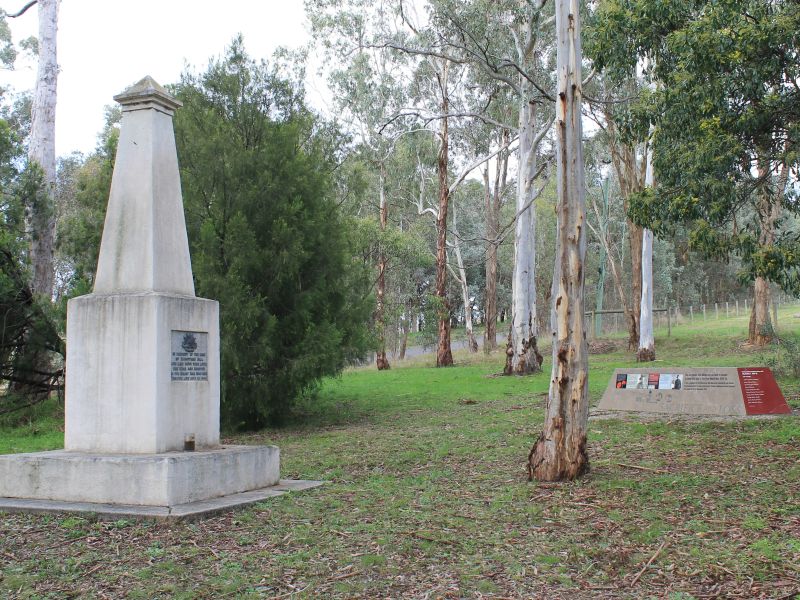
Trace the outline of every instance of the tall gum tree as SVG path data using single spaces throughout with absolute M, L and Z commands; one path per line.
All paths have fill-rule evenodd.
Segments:
M 656 359 L 653 323 L 653 232 L 645 227 L 642 232 L 641 279 L 640 326 L 640 333 L 637 354 L 637 362 L 650 362 Z M 645 185 L 652 190 L 654 186 L 654 177 L 652 161 L 652 154 L 648 153 L 646 161 L 646 176 Z
M 543 431 L 529 454 L 528 463 L 529 477 L 546 481 L 573 480 L 589 470 L 587 444 L 588 402 L 588 350 L 584 312 L 584 276 L 586 243 L 585 192 L 581 113 L 582 88 L 581 73 L 581 32 L 578 0 L 556 0 L 557 62 L 556 137 L 557 177 L 557 214 L 558 218 L 556 258 L 552 288 L 552 371 Z
M 484 353 L 490 353 L 497 348 L 497 320 L 498 316 L 497 299 L 498 259 L 498 248 L 500 241 L 500 214 L 503 198 L 503 193 L 507 184 L 509 151 L 506 149 L 499 155 L 495 165 L 493 184 L 490 178 L 490 169 L 487 161 L 483 171 L 485 215 L 486 225 L 485 233 L 486 241 L 484 311 L 485 318 L 484 339 Z M 503 129 L 501 133 L 501 143 L 507 147 L 509 143 L 509 129 Z
M 388 25 L 387 16 L 382 10 L 374 10 L 374 3 L 367 0 L 353 0 L 343 3 L 332 3 L 327 0 L 312 0 L 307 3 L 307 10 L 314 34 L 324 48 L 330 66 L 329 83 L 335 94 L 335 100 L 340 117 L 357 142 L 361 157 L 371 165 L 376 174 L 371 191 L 381 233 L 385 238 L 389 221 L 390 200 L 387 188 L 387 165 L 392 155 L 399 134 L 394 127 L 383 127 L 386 115 L 394 112 L 404 99 L 404 93 L 400 82 L 402 66 L 387 49 L 375 47 L 374 38 L 386 35 Z M 378 370 L 390 369 L 386 348 L 387 306 L 387 271 L 391 259 L 382 240 L 378 245 L 376 260 L 375 307 L 373 318 L 376 342 L 375 363 Z
M 436 360 L 436 367 L 453 366 L 450 331 L 450 306 L 447 296 L 447 224 L 450 192 L 448 184 L 449 151 L 448 116 L 440 118 L 439 149 L 437 158 L 438 192 L 438 209 L 436 219 L 436 269 L 435 294 L 439 302 L 438 311 L 438 338 Z M 441 96 L 441 103 L 440 107 L 442 115 L 447 115 L 449 111 L 449 100 L 448 83 L 450 63 L 447 59 L 441 59 L 440 67 L 436 72 L 436 77 Z
M 27 4 L 12 17 L 19 17 L 34 5 L 38 5 L 38 47 L 39 53 L 37 74 L 31 113 L 31 128 L 28 155 L 29 161 L 38 165 L 42 169 L 44 193 L 35 195 L 35 199 L 26 209 L 26 226 L 30 239 L 30 260 L 32 268 L 32 290 L 48 300 L 52 298 L 54 279 L 54 249 L 56 218 L 55 196 L 56 184 L 55 127 L 58 70 L 57 57 L 57 36 L 59 0 L 38 0 Z
M 621 140 L 613 117 L 610 111 L 606 110 L 604 115 L 611 154 L 612 163 L 619 185 L 623 201 L 624 209 L 627 215 L 631 197 L 644 189 L 646 161 L 637 159 L 637 152 L 634 144 Z M 642 262 L 643 228 L 627 217 L 627 228 L 631 261 L 630 276 L 630 302 L 625 301 L 625 295 L 620 295 L 628 325 L 628 350 L 632 351 L 637 348 L 640 336 L 640 303 L 642 292 Z
M 543 12 L 545 1 L 538 1 L 530 5 L 521 4 L 525 17 L 510 27 L 516 61 L 520 68 L 517 86 L 518 96 L 518 134 L 519 140 L 516 206 L 517 210 L 514 243 L 515 254 L 512 281 L 512 304 L 510 334 L 506 352 L 507 360 L 504 370 L 506 374 L 526 375 L 541 371 L 542 358 L 538 348 L 537 297 L 535 272 L 536 266 L 536 216 L 535 201 L 544 187 L 536 188 L 536 181 L 542 173 L 537 164 L 540 144 L 552 125 L 552 119 L 542 103 L 542 92 L 535 83 L 535 78 L 541 76 L 536 67 L 545 58 L 547 41 L 540 30 L 544 17 Z
M 623 266 L 621 262 L 618 271 L 612 271 L 628 331 L 628 351 L 637 351 L 639 340 L 640 305 L 642 289 L 642 268 L 641 264 L 643 228 L 627 217 L 631 197 L 645 188 L 646 146 L 629 139 L 619 131 L 617 112 L 628 110 L 633 99 L 637 97 L 640 82 L 633 76 L 618 84 L 599 73 L 594 78 L 593 91 L 598 101 L 590 101 L 588 115 L 599 127 L 608 146 L 613 171 L 622 199 L 625 215 L 630 258 L 629 281 L 629 295 L 621 282 Z
M 519 140 L 516 209 L 514 275 L 512 279 L 512 303 L 510 332 L 505 372 L 509 374 L 529 374 L 541 371 L 541 356 L 538 351 L 538 338 L 536 312 L 535 251 L 535 201 L 545 185 L 535 186 L 544 169 L 539 164 L 540 144 L 552 128 L 553 114 L 550 104 L 554 97 L 544 89 L 550 86 L 551 75 L 549 65 L 553 44 L 547 25 L 553 20 L 545 14 L 548 3 L 544 0 L 507 0 L 467 3 L 450 0 L 436 0 L 430 2 L 432 13 L 441 21 L 447 23 L 451 34 L 442 52 L 510 89 L 516 99 L 518 110 L 516 129 Z
M 617 76 L 630 76 L 644 57 L 654 65 L 647 77 L 659 82 L 659 90 L 643 96 L 628 120 L 641 131 L 652 124 L 657 128 L 659 142 L 653 149 L 653 161 L 659 179 L 656 191 L 633 196 L 631 212 L 635 221 L 649 225 L 658 236 L 673 235 L 679 223 L 688 227 L 688 248 L 720 260 L 734 253 L 742 259 L 741 277 L 754 282 L 754 303 L 748 340 L 761 346 L 771 339 L 767 282 L 774 282 L 790 293 L 800 293 L 800 244 L 790 218 L 778 218 L 784 207 L 797 214 L 799 208 L 796 202 L 787 202 L 787 192 L 797 190 L 797 177 L 800 111 L 797 83 L 800 78 L 800 65 L 797 60 L 797 33 L 800 28 L 800 4 L 790 1 L 730 0 L 725 2 L 663 3 L 655 5 L 647 0 L 621 0 L 600 4 L 593 32 L 595 65 Z

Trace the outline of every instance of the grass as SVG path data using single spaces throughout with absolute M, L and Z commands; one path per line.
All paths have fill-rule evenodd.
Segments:
M 458 354 L 455 369 L 432 369 L 430 357 L 421 357 L 382 373 L 363 367 L 324 383 L 316 403 L 302 407 L 302 419 L 292 427 L 230 438 L 239 443 L 276 443 L 281 447 L 283 477 L 328 480 L 323 488 L 276 498 L 252 507 L 194 523 L 168 524 L 122 520 L 112 522 L 74 515 L 0 515 L 0 597 L 262 598 L 349 597 L 472 598 L 788 598 L 800 589 L 800 417 L 726 422 L 591 420 L 589 430 L 592 473 L 577 482 L 562 484 L 527 483 L 524 468 L 527 453 L 541 426 L 550 370 L 530 378 L 498 378 L 503 356 Z M 739 346 L 747 322 L 742 318 L 681 325 L 670 338 L 657 331 L 657 352 L 665 366 L 767 365 L 775 350 L 756 351 Z M 58 420 L 31 422 L 21 429 L 1 429 L 2 452 L 59 447 Z M 621 350 L 591 357 L 591 402 L 596 404 L 614 368 L 633 365 L 632 357 Z M 782 375 L 778 382 L 794 408 L 800 408 L 800 380 Z M 788 309 L 778 322 L 786 329 L 800 329 Z

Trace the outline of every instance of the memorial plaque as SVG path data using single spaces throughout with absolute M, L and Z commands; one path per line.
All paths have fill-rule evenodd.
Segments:
M 770 370 L 764 367 L 742 368 L 675 368 L 662 367 L 647 369 L 617 369 L 597 408 L 603 410 L 681 414 L 732 415 L 738 416 L 772 414 L 787 414 L 791 412 Z
M 171 335 L 171 381 L 208 381 L 208 358 L 207 353 L 208 341 L 206 332 L 193 332 L 172 330 Z

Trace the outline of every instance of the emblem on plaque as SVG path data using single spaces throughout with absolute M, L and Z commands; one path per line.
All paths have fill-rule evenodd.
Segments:
M 186 333 L 183 338 L 181 346 L 185 351 L 189 353 L 193 353 L 197 348 L 197 341 L 193 333 Z
M 208 381 L 208 333 L 173 330 L 171 334 L 171 381 Z

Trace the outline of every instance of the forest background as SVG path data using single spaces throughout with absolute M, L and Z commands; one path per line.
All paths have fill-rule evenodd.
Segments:
M 437 346 L 437 365 L 452 365 L 450 329 L 462 330 L 471 351 L 506 352 L 506 374 L 532 374 L 542 366 L 538 337 L 548 338 L 556 246 L 555 130 L 556 50 L 553 2 L 308 0 L 306 7 L 316 50 L 326 57 L 323 74 L 336 104 L 335 115 L 318 115 L 305 101 L 305 51 L 281 50 L 268 61 L 249 58 L 239 37 L 201 72 L 190 69 L 168 88 L 185 104 L 174 119 L 197 294 L 221 300 L 223 341 L 223 415 L 228 428 L 255 428 L 284 421 L 297 401 L 312 395 L 322 379 L 371 354 L 381 370 L 403 358 L 409 339 Z M 789 2 L 670 2 L 654 8 L 647 1 L 619 0 L 582 5 L 585 50 L 583 119 L 588 248 L 584 269 L 587 310 L 622 309 L 630 352 L 643 353 L 641 309 L 642 289 L 652 291 L 650 306 L 678 310 L 735 301 L 752 309 L 749 343 L 762 346 L 775 340 L 768 306 L 780 291 L 795 296 L 800 290 L 798 204 L 798 6 Z M 37 93 L 3 89 L 0 127 L 1 233 L 0 303 L 4 312 L 0 376 L 7 384 L 0 411 L 15 418 L 63 387 L 64 309 L 68 298 L 91 291 L 118 135 L 119 111 L 110 107 L 95 152 L 61 156 L 51 169 L 35 155 Z M 5 68 L 12 68 L 19 52 L 35 52 L 46 66 L 47 39 L 13 40 L 4 15 L 0 28 Z M 647 272 L 648 231 L 653 231 L 651 272 Z M 39 1 L 40 18 L 49 4 Z

